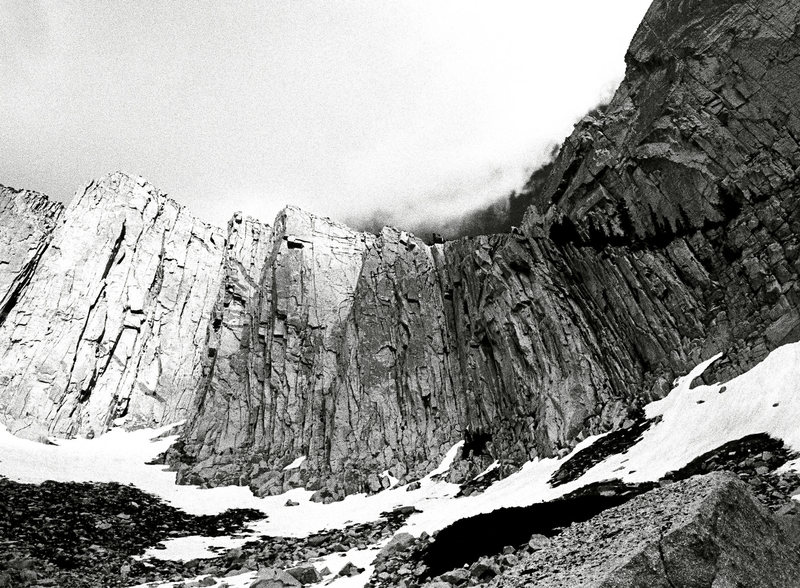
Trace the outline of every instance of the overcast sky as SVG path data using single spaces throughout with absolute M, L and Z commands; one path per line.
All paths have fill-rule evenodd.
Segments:
M 236 209 L 270 222 L 281 207 L 289 203 L 342 220 L 382 215 L 395 224 L 457 215 L 503 196 L 523 183 L 531 168 L 568 134 L 578 118 L 612 92 L 624 73 L 623 54 L 650 0 L 376 1 L 130 2 L 2 0 L 0 10 L 0 184 L 36 189 L 63 201 L 94 177 L 116 170 L 142 175 L 207 220 L 222 226 Z

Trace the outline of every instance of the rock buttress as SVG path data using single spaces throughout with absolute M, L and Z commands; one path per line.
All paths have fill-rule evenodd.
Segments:
M 0 415 L 13 433 L 35 438 L 45 435 L 91 435 L 106 430 L 115 418 L 125 417 L 129 424 L 162 424 L 184 418 L 200 379 L 208 323 L 218 290 L 224 241 L 221 232 L 196 220 L 187 211 L 142 180 L 115 173 L 90 186 L 72 200 L 28 284 L 0 329 Z

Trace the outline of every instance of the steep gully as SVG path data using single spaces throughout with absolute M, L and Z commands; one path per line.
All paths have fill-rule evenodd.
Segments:
M 0 417 L 13 432 L 31 437 L 98 434 L 116 422 L 134 426 L 186 420 L 183 437 L 169 457 L 184 482 L 210 484 L 247 483 L 260 493 L 275 493 L 300 484 L 317 490 L 320 501 L 386 486 L 390 475 L 407 482 L 431 470 L 458 439 L 480 439 L 452 469 L 453 479 L 468 479 L 498 458 L 506 471 L 531 458 L 559 453 L 587 435 L 635 421 L 639 406 L 666 393 L 675 375 L 720 350 L 727 356 L 708 377 L 727 378 L 753 365 L 775 347 L 800 337 L 800 302 L 797 285 L 800 215 L 796 197 L 800 128 L 799 7 L 784 1 L 655 1 L 628 49 L 626 77 L 607 109 L 582 119 L 565 143 L 520 227 L 509 234 L 468 238 L 428 246 L 415 236 L 388 227 L 373 236 L 289 207 L 269 226 L 236 214 L 225 231 L 204 224 L 145 181 L 117 173 L 92 183 L 64 210 L 40 196 L 3 190 L 0 239 L 27 245 L 2 249 L 0 265 L 3 319 L 0 328 Z M 282 469 L 301 455 L 308 457 L 298 469 Z

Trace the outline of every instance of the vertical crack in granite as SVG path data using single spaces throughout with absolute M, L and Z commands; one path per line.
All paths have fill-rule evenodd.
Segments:
M 662 568 L 663 568 L 664 578 L 670 588 L 676 588 L 676 586 L 672 580 L 670 571 L 666 559 L 664 552 L 664 541 L 665 539 L 663 529 L 659 534 L 659 538 L 656 543 Z

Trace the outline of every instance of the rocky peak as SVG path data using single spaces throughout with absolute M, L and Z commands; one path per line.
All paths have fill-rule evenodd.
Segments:
M 183 418 L 192 398 L 213 300 L 209 298 L 220 278 L 220 264 L 225 240 L 222 232 L 194 219 L 187 211 L 142 180 L 116 173 L 94 182 L 76 196 L 64 214 L 63 222 L 53 231 L 48 248 L 38 257 L 36 270 L 0 329 L 1 379 L 0 413 L 12 431 L 26 436 L 92 434 L 106 430 L 117 417 L 139 424 L 154 424 Z

